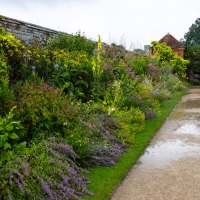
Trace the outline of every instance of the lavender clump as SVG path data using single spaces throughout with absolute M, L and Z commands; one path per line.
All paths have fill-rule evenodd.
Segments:
M 21 199 L 35 199 L 52 200 L 56 200 L 81 199 L 81 196 L 85 194 L 89 195 L 93 195 L 86 187 L 89 182 L 87 178 L 82 175 L 83 169 L 79 167 L 75 164 L 74 159 L 78 157 L 70 146 L 64 141 L 59 141 L 52 137 L 49 141 L 44 141 L 37 145 L 36 145 L 35 149 L 30 157 L 24 157 L 24 159 L 19 158 L 10 162 L 14 163 L 15 169 L 12 163 L 10 169 L 8 165 L 0 169 L 0 183 L 3 179 L 7 178 L 6 186 L 7 190 L 1 191 L 0 189 L 0 199 L 16 199 L 16 195 Z
M 98 137 L 96 138 L 94 143 L 91 142 L 88 146 L 88 154 L 84 160 L 83 164 L 87 166 L 95 166 L 100 165 L 107 166 L 111 166 L 115 165 L 115 162 L 119 159 L 122 154 L 126 152 L 126 145 L 122 144 L 122 142 L 118 139 L 117 134 L 117 130 L 121 128 L 121 126 L 113 119 L 107 114 L 95 114 L 93 115 L 92 116 L 92 120 L 90 117 L 89 120 L 93 127 L 92 131 L 88 126 L 90 132 L 91 131 L 95 133 Z M 88 122 L 81 122 L 83 123 L 87 126 Z

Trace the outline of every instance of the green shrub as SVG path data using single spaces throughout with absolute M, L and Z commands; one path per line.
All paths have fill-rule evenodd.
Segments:
M 6 161 L 11 159 L 15 152 L 20 153 L 25 153 L 25 143 L 21 143 L 19 142 L 21 137 L 22 137 L 21 130 L 23 127 L 20 122 L 13 119 L 14 113 L 13 115 L 13 111 L 15 108 L 14 106 L 5 117 L 1 117 L 0 115 L 0 152 L 1 150 L 0 157 L 0 164 L 1 164 Z
M 9 76 L 11 80 L 13 80 L 20 79 L 21 76 L 20 71 L 22 65 L 23 59 L 23 53 L 25 49 L 25 47 L 21 42 L 21 41 L 15 38 L 12 34 L 8 33 L 3 29 L 0 29 L 0 55 L 3 55 L 3 61 L 6 62 L 7 62 L 7 66 L 9 66 L 9 70 L 10 72 Z
M 55 88 L 51 86 L 44 82 L 40 83 L 35 82 L 31 82 L 24 85 L 19 88 L 17 106 L 18 106 L 16 114 L 17 118 L 21 120 L 26 130 L 26 134 L 25 138 L 29 141 L 33 138 L 34 135 L 39 138 L 44 137 L 44 138 L 49 135 L 57 133 L 63 135 L 65 131 L 64 130 L 65 128 L 70 127 L 70 120 L 72 120 L 76 112 L 68 100 L 64 97 L 62 92 L 59 88 Z
M 63 50 L 58 50 L 58 49 L 53 52 L 54 66 L 54 68 L 50 78 L 48 81 L 48 83 L 54 86 L 58 87 L 71 97 L 84 100 L 85 101 L 89 99 L 90 99 L 92 83 L 93 79 L 92 72 L 92 67 L 89 60 L 88 55 L 84 53 L 76 51 L 70 52 L 66 52 Z
M 77 106 L 78 112 L 77 119 L 73 121 L 73 128 L 67 131 L 65 137 L 68 142 L 73 148 L 75 152 L 76 152 L 80 159 L 78 160 L 82 165 L 91 166 L 102 165 L 106 166 L 110 166 L 114 165 L 117 160 L 125 151 L 125 147 L 117 136 L 117 131 L 121 126 L 113 119 L 111 115 L 103 111 L 102 105 L 94 103 L 93 102 L 90 106 L 89 103 L 85 104 L 81 104 Z
M 31 146 L 30 150 L 28 152 L 28 156 L 18 156 L 14 157 L 5 165 L 1 166 L 0 171 L 0 199 L 19 199 L 23 200 L 28 199 L 32 200 L 37 199 L 42 199 L 46 200 L 51 199 L 80 199 L 81 196 L 85 194 L 92 195 L 87 189 L 86 187 L 89 182 L 89 180 L 83 176 L 84 170 L 75 164 L 75 160 L 77 157 L 71 146 L 70 146 L 64 141 L 53 138 L 49 138 L 49 140 L 41 141 L 39 144 Z
M 158 88 L 153 92 L 154 98 L 158 99 L 159 103 L 160 102 L 171 99 L 172 98 L 172 94 L 167 88 L 163 87 L 159 87 L 159 90 Z
M 132 99 L 132 106 L 137 107 L 139 107 L 141 111 L 145 114 L 145 118 L 148 119 L 155 118 L 156 116 L 156 112 L 160 105 L 157 99 L 155 98 L 154 97 L 154 88 L 152 80 L 145 76 L 144 79 L 140 83 L 139 80 L 135 87 L 136 92 Z
M 172 49 L 164 43 L 160 43 L 156 41 L 154 41 L 151 43 L 153 47 L 156 52 L 154 53 L 156 54 L 151 57 L 159 61 L 162 66 L 163 62 L 165 65 L 166 63 L 171 66 L 172 66 L 174 71 L 181 77 L 184 77 L 185 79 L 185 74 L 187 67 L 187 66 L 189 63 L 189 61 L 187 60 L 185 60 L 172 51 Z
M 53 62 L 52 64 L 53 57 L 52 53 L 48 49 L 46 46 L 44 41 L 41 42 L 37 41 L 33 41 L 35 42 L 26 46 L 26 51 L 24 52 L 23 63 L 21 66 L 20 72 L 21 76 L 21 80 L 28 80 L 31 78 L 32 72 L 35 72 L 39 78 L 43 78 L 45 81 L 49 79 L 51 74 L 53 71 Z
M 3 117 L 9 111 L 12 106 L 12 104 L 10 103 L 13 98 L 13 92 L 11 88 L 10 89 L 9 81 L 9 77 L 8 68 L 6 64 L 6 62 L 4 62 L 4 59 L 2 55 L 0 53 L 0 112 Z
M 134 144 L 135 140 L 135 134 L 143 130 L 144 126 L 145 116 L 143 112 L 138 108 L 131 107 L 129 110 L 122 110 L 114 112 L 114 113 L 117 117 L 117 122 L 121 125 L 121 129 L 119 129 L 118 133 L 118 137 L 125 143 L 127 143 Z
M 140 75 L 144 75 L 146 73 L 148 62 L 149 64 L 149 58 L 146 56 L 134 56 L 128 61 L 128 65 L 136 72 L 136 74 Z
M 61 35 L 57 38 L 49 40 L 47 44 L 48 49 L 52 50 L 57 49 L 61 49 L 66 51 L 67 52 L 78 51 L 87 52 L 88 55 L 93 55 L 93 51 L 96 45 L 96 42 L 94 42 L 88 39 L 84 36 L 83 37 L 79 31 L 76 35 L 71 35 L 63 34 Z

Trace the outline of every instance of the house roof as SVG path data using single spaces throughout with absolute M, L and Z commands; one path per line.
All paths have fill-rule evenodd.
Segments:
M 166 34 L 163 38 L 159 40 L 159 43 L 165 43 L 173 49 L 180 48 L 185 48 L 185 46 L 179 41 L 170 34 L 168 34 L 170 33 Z

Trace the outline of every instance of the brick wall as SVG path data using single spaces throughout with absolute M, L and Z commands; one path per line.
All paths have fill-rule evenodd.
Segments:
M 181 57 L 184 58 L 184 52 L 185 48 L 179 48 L 175 49 L 172 49 L 174 53 L 175 53 Z
M 27 43 L 29 43 L 34 40 L 41 40 L 45 39 L 49 37 L 54 38 L 60 34 L 62 34 L 62 32 L 57 31 L 40 26 L 22 21 L 7 17 L 3 16 L 1 16 L 0 22 L 0 26 L 4 28 L 7 32 L 12 33 L 13 33 L 15 37 Z

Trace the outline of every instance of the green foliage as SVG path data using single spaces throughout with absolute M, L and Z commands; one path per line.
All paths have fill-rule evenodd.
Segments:
M 45 43 L 44 41 L 40 42 L 38 41 L 34 41 L 34 43 L 27 45 L 26 50 L 24 53 L 23 62 L 22 68 L 21 68 L 20 72 L 21 76 L 21 80 L 25 81 L 26 80 L 31 78 L 32 72 L 34 72 L 38 75 L 37 76 L 45 80 L 47 80 L 50 76 L 53 70 L 52 59 L 52 53 L 46 48 Z
M 198 70 L 196 71 L 200 70 L 200 45 L 188 45 L 186 49 L 185 56 L 189 61 L 190 59 L 190 62 L 188 71 L 191 70 Z
M 121 126 L 121 128 L 118 133 L 118 137 L 125 143 L 135 144 L 135 134 L 143 130 L 145 117 L 144 113 L 138 108 L 131 107 L 129 110 L 122 110 L 114 112 L 114 113 L 117 117 L 117 120 L 118 122 Z
M 21 68 L 22 61 L 23 56 L 23 52 L 25 48 L 21 41 L 15 38 L 12 34 L 8 33 L 3 29 L 0 29 L 0 54 L 4 57 L 0 59 L 3 59 L 4 62 L 7 62 L 7 65 L 10 66 L 10 70 L 9 68 L 10 74 L 10 78 L 14 79 L 20 75 L 19 69 Z
M 88 103 L 86 104 L 81 103 L 77 104 L 74 104 L 78 111 L 77 117 L 73 121 L 73 128 L 66 131 L 65 137 L 68 142 L 73 148 L 75 152 L 76 152 L 80 159 L 79 161 L 81 164 L 89 166 L 104 165 L 110 166 L 115 164 L 116 160 L 120 157 L 124 150 L 124 147 L 120 141 L 117 136 L 117 131 L 120 127 L 114 118 L 110 115 L 104 112 L 101 104 L 93 103 Z
M 93 57 L 92 62 L 92 69 L 94 80 L 92 92 L 92 96 L 94 100 L 99 100 L 101 97 L 102 92 L 101 83 L 102 74 L 103 74 L 105 67 L 103 64 L 104 59 L 103 58 L 104 51 L 102 45 L 101 39 L 99 35 L 98 42 L 97 55 Z
M 54 64 L 54 69 L 51 75 L 51 79 L 48 80 L 49 83 L 54 86 L 58 87 L 65 92 L 65 94 L 71 95 L 70 96 L 70 98 L 76 98 L 81 99 L 85 101 L 89 99 L 91 94 L 91 87 L 93 78 L 92 75 L 92 67 L 89 61 L 88 55 L 84 53 L 76 51 L 70 52 L 66 52 L 63 50 L 54 50 L 53 54 Z
M 156 98 L 154 98 L 154 92 L 153 94 L 154 88 L 153 83 L 151 79 L 147 77 L 145 77 L 145 79 L 141 82 L 137 84 L 135 90 L 136 88 L 137 93 L 136 97 L 132 104 L 136 107 L 139 107 L 141 111 L 143 111 L 145 114 L 145 119 L 149 119 L 157 117 L 156 116 L 156 112 L 158 109 L 160 105 L 160 104 Z
M 16 156 L 6 163 L 6 165 L 1 166 L 0 171 L 0 199 L 18 199 L 23 200 L 28 199 L 32 200 L 37 199 L 42 199 L 46 200 L 51 199 L 80 199 L 80 196 L 85 194 L 92 195 L 87 189 L 86 186 L 88 183 L 88 179 L 83 176 L 84 170 L 75 164 L 75 160 L 77 156 L 71 147 L 66 142 L 62 140 L 58 140 L 54 138 L 49 138 L 49 140 L 41 141 L 38 145 L 33 145 L 31 149 L 27 152 L 28 156 Z
M 147 66 L 149 62 L 149 58 L 146 56 L 142 56 L 143 55 L 139 56 L 134 56 L 128 61 L 128 65 L 136 72 L 136 74 L 140 75 L 144 75 L 147 69 Z
M 89 55 L 92 55 L 93 53 L 93 51 L 96 45 L 96 43 L 88 39 L 84 36 L 82 36 L 80 32 L 77 32 L 76 35 L 71 35 L 63 34 L 61 35 L 57 38 L 49 40 L 47 44 L 47 48 L 51 50 L 58 49 L 64 50 L 67 52 L 78 51 L 85 52 Z
M 0 56 L 0 83 L 4 83 L 7 79 L 8 81 L 8 70 L 5 60 L 3 56 L 3 53 L 1 53 Z
M 5 116 L 6 112 L 7 114 L 8 112 L 12 106 L 13 103 L 11 103 L 14 99 L 13 91 L 10 87 L 8 81 L 6 81 L 2 82 L 4 83 L 0 82 L 0 112 L 2 116 Z
M 185 77 L 185 72 L 189 63 L 189 61 L 184 59 L 173 52 L 171 48 L 164 43 L 160 43 L 156 41 L 154 41 L 151 43 L 156 52 L 154 56 L 151 57 L 159 61 L 162 67 L 162 64 L 167 64 L 173 67 L 174 71 L 179 75 L 182 77 Z
M 0 147 L 1 153 L 0 160 L 0 164 L 7 160 L 10 160 L 12 157 L 15 151 L 18 153 L 25 153 L 26 151 L 25 147 L 25 143 L 19 143 L 20 137 L 21 137 L 20 132 L 23 127 L 20 122 L 13 119 L 14 114 L 13 113 L 15 107 L 13 107 L 8 114 L 5 117 L 1 117 L 0 115 Z
M 10 87 L 9 84 L 9 76 L 8 69 L 6 64 L 7 63 L 3 61 L 3 57 L 4 56 L 0 55 L 0 112 L 2 116 L 6 114 L 9 110 L 12 105 L 10 103 L 13 98 L 13 92 Z
M 28 142 L 35 136 L 37 138 L 45 138 L 49 135 L 58 133 L 63 135 L 65 127 L 70 126 L 70 120 L 75 116 L 75 110 L 67 99 L 63 95 L 62 91 L 58 88 L 55 88 L 43 82 L 42 83 L 32 82 L 26 84 L 19 88 L 18 95 L 18 100 L 17 104 L 18 106 L 16 115 L 22 122 L 26 130 L 26 136 L 24 136 Z
M 184 39 L 184 43 L 187 45 L 200 45 L 200 18 L 198 18 L 194 21 L 196 22 L 190 26 L 192 27 L 190 27 L 188 32 L 186 34 L 185 32 Z

